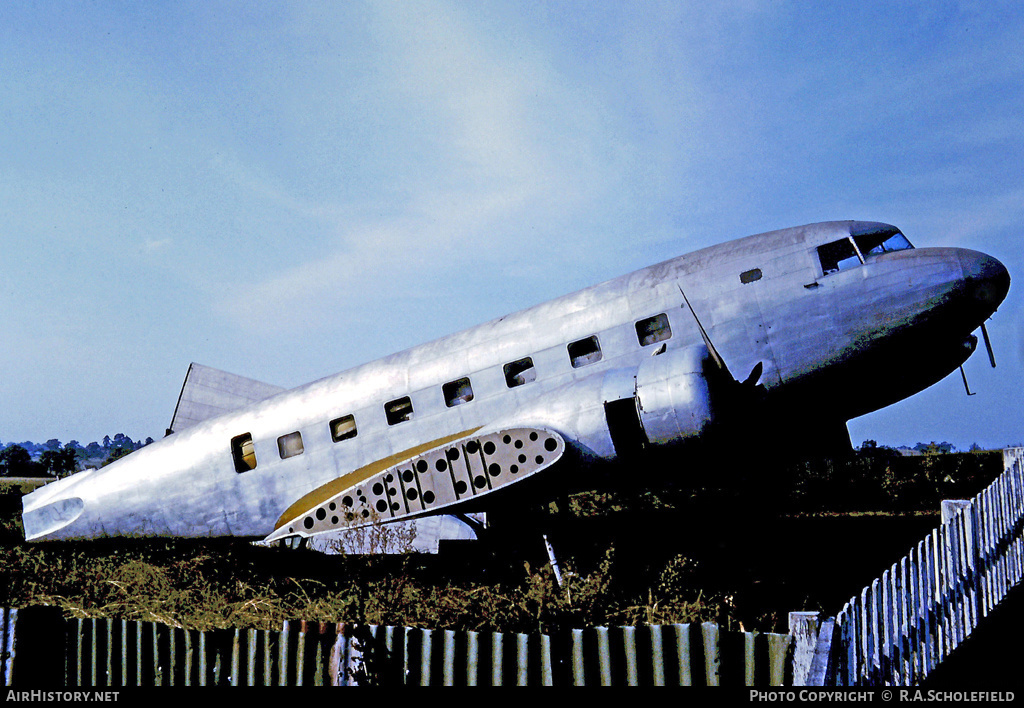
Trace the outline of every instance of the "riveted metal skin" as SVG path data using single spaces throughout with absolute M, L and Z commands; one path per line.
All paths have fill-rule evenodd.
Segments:
M 23 522 L 27 540 L 138 536 L 234 536 L 261 539 L 358 483 L 370 510 L 392 520 L 449 508 L 449 504 L 424 504 L 427 490 L 440 499 L 454 490 L 417 488 L 417 500 L 395 478 L 405 460 L 444 453 L 456 440 L 522 428 L 549 431 L 572 453 L 572 464 L 547 466 L 509 480 L 504 486 L 538 475 L 557 484 L 596 463 L 628 473 L 645 446 L 704 439 L 708 425 L 722 421 L 781 425 L 788 440 L 811 436 L 807 431 L 845 427 L 845 421 L 916 393 L 956 370 L 975 348 L 973 333 L 994 312 L 1007 293 L 1010 278 L 1002 263 L 985 254 L 958 248 L 912 248 L 895 227 L 871 222 L 834 221 L 781 230 L 730 241 L 678 257 L 290 390 L 201 367 L 192 367 L 173 420 L 174 433 L 106 467 L 56 481 L 23 498 Z M 858 248 L 853 256 L 856 241 L 881 232 L 903 242 L 893 250 Z M 713 366 L 697 367 L 701 352 L 713 350 Z M 373 498 L 373 485 L 378 483 L 396 493 Z
M 713 420 L 712 393 L 709 380 L 704 374 L 705 364 L 709 356 L 707 348 L 702 345 L 684 349 L 669 355 L 660 355 L 643 362 L 639 368 L 636 381 L 636 394 L 641 423 L 649 442 L 653 444 L 663 444 L 692 438 L 700 435 Z

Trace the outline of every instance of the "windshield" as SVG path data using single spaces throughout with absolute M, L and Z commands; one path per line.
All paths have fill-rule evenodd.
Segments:
M 914 248 L 903 234 L 895 227 L 883 224 L 862 224 L 860 228 L 851 231 L 850 236 L 821 246 L 817 250 L 824 276 L 861 265 L 868 258 L 888 252 Z
M 903 234 L 896 227 L 886 226 L 873 230 L 851 234 L 856 242 L 858 248 L 863 256 L 876 255 L 887 252 L 914 248 Z

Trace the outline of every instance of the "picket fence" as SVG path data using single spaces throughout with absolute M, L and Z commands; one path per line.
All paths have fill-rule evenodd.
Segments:
M 826 682 L 835 685 L 919 685 L 971 632 L 1021 579 L 1024 568 L 1024 541 L 1021 534 L 1024 515 L 1024 447 L 1004 449 L 1004 473 L 986 489 L 969 501 L 944 502 L 943 523 L 881 576 L 848 601 L 833 623 L 825 626 L 833 631 Z
M 5 636 L 12 639 L 5 658 L 4 685 L 90 686 L 217 685 L 250 686 L 351 685 L 784 685 L 792 664 L 792 638 L 788 635 L 723 631 L 717 624 L 575 629 L 558 635 L 439 631 L 409 628 L 297 622 L 286 622 L 280 631 L 240 630 L 190 631 L 157 623 L 98 619 L 62 619 L 43 607 L 5 613 Z

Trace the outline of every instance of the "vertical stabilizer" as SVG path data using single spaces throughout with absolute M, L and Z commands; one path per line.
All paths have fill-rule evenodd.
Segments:
M 249 405 L 285 391 L 285 388 L 251 379 L 192 362 L 185 378 L 179 399 L 167 434 L 180 431 L 200 422 Z

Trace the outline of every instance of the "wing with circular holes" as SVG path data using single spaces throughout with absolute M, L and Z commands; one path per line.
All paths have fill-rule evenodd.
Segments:
M 565 452 L 565 442 L 559 434 L 540 428 L 512 428 L 482 435 L 471 435 L 433 448 L 364 478 L 325 499 L 314 492 L 305 498 L 322 500 L 310 505 L 282 522 L 265 540 L 273 541 L 293 536 L 307 537 L 320 533 L 435 514 L 476 499 L 539 473 L 554 464 Z M 331 485 L 337 489 L 337 480 Z

